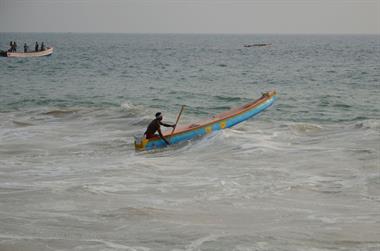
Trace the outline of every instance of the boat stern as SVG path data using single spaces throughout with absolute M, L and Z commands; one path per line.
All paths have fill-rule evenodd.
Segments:
M 148 143 L 150 141 L 143 136 L 134 136 L 134 141 L 135 139 L 134 143 L 136 151 L 137 150 L 145 150 L 145 147 Z

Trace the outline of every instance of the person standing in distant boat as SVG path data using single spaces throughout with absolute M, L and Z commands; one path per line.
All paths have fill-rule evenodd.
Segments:
M 13 52 L 13 43 L 14 42 L 10 41 L 10 49 L 8 50 L 9 52 Z
M 45 50 L 45 46 L 43 41 L 41 44 L 41 51 L 44 51 Z
M 156 136 L 158 136 L 154 133 L 158 132 L 160 138 L 168 145 L 170 145 L 170 143 L 166 140 L 162 134 L 160 127 L 161 125 L 167 127 L 171 127 L 175 128 L 175 125 L 172 125 L 161 122 L 163 118 L 161 112 L 157 112 L 155 115 L 156 118 L 148 125 L 147 129 L 144 134 L 147 140 L 148 139 L 152 138 Z
M 13 49 L 14 47 L 13 51 L 16 52 L 17 50 L 17 45 L 15 41 L 13 43 Z
M 39 45 L 37 41 L 35 44 L 35 51 L 37 52 L 39 48 Z
M 10 43 L 11 49 L 10 47 L 10 52 L 15 52 L 15 46 L 14 42 L 11 41 Z
M 27 53 L 28 49 L 27 43 L 24 43 L 24 53 Z

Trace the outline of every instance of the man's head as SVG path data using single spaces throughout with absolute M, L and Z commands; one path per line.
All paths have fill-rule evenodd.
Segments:
M 157 112 L 155 115 L 156 119 L 160 120 L 161 122 L 162 118 L 162 113 L 161 112 Z

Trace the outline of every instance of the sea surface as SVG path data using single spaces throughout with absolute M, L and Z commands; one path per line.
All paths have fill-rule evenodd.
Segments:
M 37 40 L 55 48 L 51 57 L 21 59 L 0 57 L 0 251 L 94 250 L 187 250 L 284 251 L 380 250 L 380 35 L 208 35 L 146 34 L 0 33 L 0 49 L 7 50 L 10 41 L 16 41 L 21 51 L 25 41 L 32 49 Z M 263 91 L 276 90 L 279 98 L 270 108 L 259 115 L 236 126 L 181 145 L 147 152 L 135 152 L 132 136 L 142 134 L 156 112 L 163 112 L 165 122 L 173 123 L 182 105 L 186 106 L 179 124 L 192 123 L 258 98 Z M 254 43 L 271 43 L 268 47 L 243 47 Z

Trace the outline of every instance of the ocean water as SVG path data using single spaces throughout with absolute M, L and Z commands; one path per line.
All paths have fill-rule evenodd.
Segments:
M 344 35 L 224 35 L 128 34 L 54 34 L 0 33 L 0 49 L 6 50 L 10 40 L 16 40 L 20 49 L 25 41 L 32 47 L 36 41 L 43 41 L 55 49 L 51 57 L 22 59 L 0 58 L 0 250 L 176 250 L 234 250 L 238 251 L 305 250 L 380 250 L 380 36 Z M 181 105 L 187 105 L 179 124 L 194 122 L 258 98 L 262 92 L 276 89 L 279 97 L 274 105 L 259 115 L 237 126 L 182 145 L 149 152 L 134 152 L 133 136 L 142 133 L 157 111 L 162 111 L 165 121 L 174 122 Z M 271 47 L 244 48 L 243 44 L 272 43 Z

